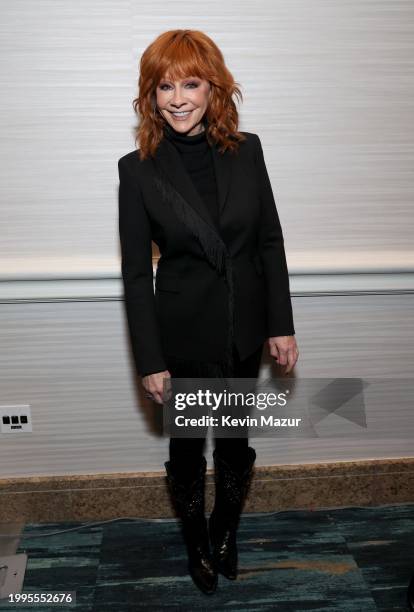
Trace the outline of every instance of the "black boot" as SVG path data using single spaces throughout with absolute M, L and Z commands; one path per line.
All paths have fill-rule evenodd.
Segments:
M 210 551 L 207 524 L 204 512 L 206 460 L 203 456 L 200 465 L 196 472 L 196 476 L 188 481 L 183 478 L 184 474 L 173 467 L 172 461 L 164 462 L 167 473 L 167 479 L 173 502 L 181 522 L 184 539 L 188 554 L 188 566 L 190 574 L 194 582 L 200 590 L 207 594 L 213 593 L 217 586 L 217 572 Z
M 213 548 L 213 558 L 218 571 L 228 579 L 233 580 L 237 579 L 237 562 L 238 558 L 236 536 L 240 516 L 249 485 L 256 454 L 254 448 L 248 447 L 245 462 L 239 471 L 233 470 L 226 461 L 221 458 L 215 449 L 213 454 L 215 469 L 216 494 L 214 508 L 209 520 L 210 537 Z

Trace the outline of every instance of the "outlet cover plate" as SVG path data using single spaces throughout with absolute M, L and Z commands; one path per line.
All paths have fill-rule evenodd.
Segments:
M 26 433 L 32 432 L 32 425 L 31 410 L 29 405 L 0 405 L 0 432 L 5 434 Z

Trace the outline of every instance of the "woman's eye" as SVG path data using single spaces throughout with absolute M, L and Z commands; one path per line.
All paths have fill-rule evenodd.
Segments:
M 199 84 L 198 82 L 189 82 L 184 86 L 188 87 L 189 86 L 191 88 L 196 88 L 200 85 Z M 170 88 L 170 85 L 167 84 L 163 84 L 159 86 L 160 90 L 164 91 L 169 88 Z

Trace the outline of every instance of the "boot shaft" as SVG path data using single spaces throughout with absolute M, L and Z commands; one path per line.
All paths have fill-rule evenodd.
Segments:
M 179 469 L 170 461 L 164 463 L 167 475 L 167 479 L 172 499 L 180 517 L 184 519 L 196 519 L 200 517 L 204 517 L 206 461 L 205 457 L 202 457 L 200 464 L 196 470 L 194 478 L 188 479 L 187 474 L 181 469 Z
M 216 500 L 216 505 L 223 503 L 231 513 L 233 507 L 235 512 L 240 511 L 249 487 L 256 455 L 255 451 L 252 447 L 248 447 L 246 456 L 243 463 L 238 470 L 233 469 L 215 450 L 213 454 L 215 470 Z

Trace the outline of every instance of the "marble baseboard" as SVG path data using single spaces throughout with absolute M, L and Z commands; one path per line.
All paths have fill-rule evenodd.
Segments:
M 21 521 L 33 522 L 105 520 L 120 517 L 160 518 L 174 516 L 169 496 L 164 472 L 139 473 L 12 478 L 0 480 L 0 523 Z M 414 458 L 386 459 L 316 464 L 265 466 L 256 466 L 244 512 L 266 512 L 282 510 L 330 508 L 349 506 L 372 506 L 386 504 L 414 502 Z M 214 497 L 214 476 L 212 470 L 208 470 L 206 490 L 206 509 L 210 512 Z

